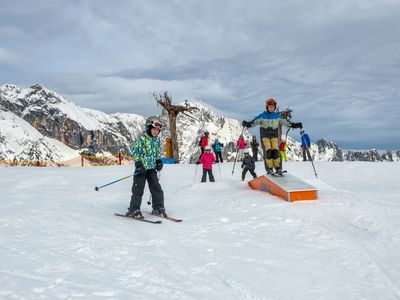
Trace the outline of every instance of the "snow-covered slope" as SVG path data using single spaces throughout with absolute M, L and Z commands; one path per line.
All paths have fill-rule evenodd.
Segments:
M 79 152 L 72 149 L 66 146 L 60 142 L 54 139 L 48 138 L 44 136 L 25 121 L 9 111 L 4 111 L 0 109 L 0 159 L 11 161 L 16 161 L 22 163 L 33 163 L 37 161 L 42 162 L 59 162 L 71 159 L 79 155 Z
M 400 240 L 399 163 L 317 162 L 318 180 L 314 176 L 310 163 L 292 162 L 286 164 L 286 169 L 318 188 L 320 199 L 316 201 L 288 203 L 266 193 L 251 190 L 245 182 L 240 182 L 240 169 L 237 164 L 235 174 L 231 176 L 233 164 L 227 162 L 213 168 L 217 183 L 200 183 L 200 171 L 195 178 L 195 165 L 166 165 L 161 176 L 167 210 L 171 215 L 185 219 L 181 224 L 165 221 L 160 225 L 147 224 L 113 216 L 113 212 L 125 212 L 130 200 L 131 179 L 125 180 L 95 192 L 94 187 L 131 174 L 134 169 L 127 167 L 59 168 L 3 168 L 0 173 L 1 200 L 0 205 L 0 299 L 142 299 L 146 300 L 183 299 L 187 300 L 210 299 L 371 299 L 400 299 Z M 150 211 L 146 203 L 150 195 L 146 187 L 141 210 Z M 262 172 L 261 163 L 257 163 L 256 172 Z

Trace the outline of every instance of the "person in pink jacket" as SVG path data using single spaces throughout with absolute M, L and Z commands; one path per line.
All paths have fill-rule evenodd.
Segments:
M 200 164 L 200 162 L 203 166 L 203 173 L 202 177 L 201 182 L 206 182 L 206 177 L 208 172 L 210 182 L 215 182 L 215 180 L 212 171 L 212 165 L 215 161 L 215 157 L 213 153 L 211 152 L 211 148 L 210 146 L 206 146 L 204 150 L 205 150 L 204 154 L 201 156 L 200 161 L 196 164 Z
M 246 148 L 246 141 L 244 139 L 243 135 L 240 135 L 240 136 L 236 143 L 237 148 L 239 152 L 238 160 L 241 161 L 243 160 L 244 152 L 244 151 Z

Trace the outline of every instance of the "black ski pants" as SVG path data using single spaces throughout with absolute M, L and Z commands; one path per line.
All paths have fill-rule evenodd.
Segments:
M 201 153 L 197 161 L 200 162 L 200 160 L 205 151 L 205 148 L 201 147 L 200 146 L 201 152 Z
M 246 173 L 249 171 L 253 177 L 254 178 L 258 177 L 257 176 L 254 170 L 255 169 L 252 169 L 244 168 L 242 172 L 242 180 L 246 179 L 245 178 Z
M 154 169 L 149 169 L 151 170 L 146 170 L 144 174 L 136 175 L 133 179 L 132 192 L 130 204 L 130 210 L 132 211 L 140 209 L 143 194 L 146 181 L 147 180 L 152 198 L 152 205 L 153 209 L 164 208 L 164 196 L 163 191 L 159 183 L 157 175 L 157 171 Z
M 252 152 L 253 156 L 251 157 L 253 157 L 255 161 L 258 161 L 258 149 L 252 149 Z
M 215 152 L 216 160 L 217 164 L 220 160 L 221 164 L 223 162 L 222 155 L 221 151 L 217 151 L 219 152 Z
M 203 167 L 203 173 L 202 177 L 201 182 L 206 182 L 206 177 L 208 172 L 208 174 L 210 182 L 215 182 L 214 175 L 213 177 L 212 169 L 204 169 Z

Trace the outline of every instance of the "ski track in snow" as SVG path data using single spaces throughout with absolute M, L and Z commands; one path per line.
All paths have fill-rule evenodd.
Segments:
M 213 168 L 216 183 L 200 183 L 201 167 L 195 175 L 195 165 L 166 165 L 161 177 L 167 211 L 172 216 L 185 219 L 181 224 L 165 220 L 159 226 L 112 216 L 114 212 L 125 212 L 130 200 L 131 178 L 95 192 L 94 187 L 125 176 L 133 171 L 130 167 L 54 168 L 2 168 L 0 174 L 2 197 L 0 204 L 0 298 L 9 299 L 310 299 L 400 299 L 400 293 L 400 204 L 397 199 L 400 189 L 395 182 L 399 180 L 398 163 L 315 163 L 319 178 L 315 178 L 311 165 L 306 162 L 286 163 L 286 169 L 319 189 L 319 200 L 289 203 L 267 193 L 251 190 L 245 182 L 240 181 L 241 170 L 238 164 L 232 177 L 232 163 L 225 163 Z M 142 211 L 151 209 L 146 203 L 149 198 L 147 186 L 142 203 Z M 258 175 L 262 174 L 263 166 L 259 161 L 256 171 Z

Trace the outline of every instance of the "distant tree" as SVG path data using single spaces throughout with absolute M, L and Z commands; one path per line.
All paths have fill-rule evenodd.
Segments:
M 169 121 L 169 126 L 171 135 L 172 151 L 173 158 L 179 161 L 179 149 L 177 135 L 176 120 L 179 113 L 181 113 L 191 118 L 194 117 L 187 113 L 198 109 L 197 107 L 190 107 L 186 99 L 185 105 L 172 105 L 172 97 L 168 95 L 167 91 L 163 94 L 159 94 L 153 93 L 153 96 L 157 103 L 162 106 L 165 111 L 167 112 Z
M 279 112 L 282 117 L 283 118 L 290 121 L 290 119 L 291 119 L 293 110 L 289 108 L 288 108 L 284 110 Z
M 282 118 L 287 120 L 290 121 L 292 116 L 292 111 L 294 111 L 289 108 L 286 109 L 281 111 L 280 112 L 278 108 L 278 113 L 280 114 Z M 278 130 L 279 133 L 278 138 L 278 145 L 280 145 L 282 140 L 282 133 L 283 135 L 282 129 L 282 125 L 279 125 Z M 288 128 L 285 134 L 285 139 L 287 138 L 287 134 L 290 129 L 291 128 Z M 282 161 L 281 159 L 280 163 L 281 169 L 282 167 Z M 266 162 L 263 163 L 266 164 Z
M 279 111 L 279 113 L 283 119 L 285 119 L 289 121 L 291 120 L 293 110 L 289 108 L 286 109 L 281 111 Z M 282 125 L 279 125 L 279 144 L 281 141 L 281 136 L 283 132 L 282 131 Z M 285 137 L 286 139 L 286 136 Z

